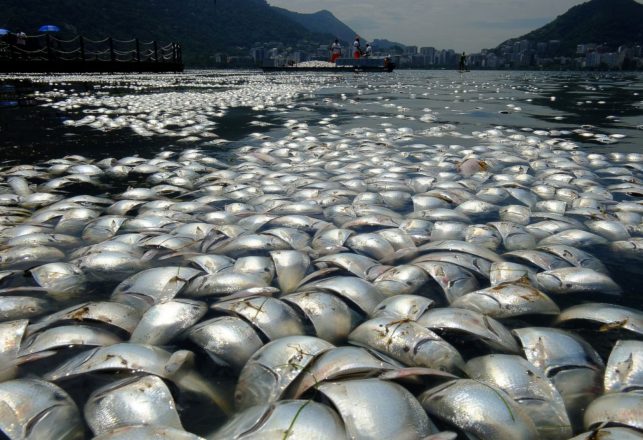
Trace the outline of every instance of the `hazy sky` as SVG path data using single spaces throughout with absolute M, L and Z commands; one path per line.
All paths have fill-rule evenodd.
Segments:
M 383 38 L 410 45 L 431 46 L 444 49 L 449 48 L 471 52 L 478 51 L 483 48 L 495 47 L 504 40 L 522 35 L 547 23 L 573 6 L 584 2 L 584 0 L 379 0 L 267 0 L 271 5 L 282 7 L 299 12 L 315 12 L 326 8 L 366 39 Z

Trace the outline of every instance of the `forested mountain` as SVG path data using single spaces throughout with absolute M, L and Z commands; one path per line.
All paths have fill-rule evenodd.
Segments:
M 601 44 L 605 43 L 609 46 L 616 47 L 625 44 L 643 44 L 643 5 L 633 0 L 592 0 L 574 7 L 548 24 L 521 37 L 506 41 L 501 46 L 520 40 L 543 41 L 560 40 L 561 55 L 570 56 L 574 54 L 578 44 L 590 43 Z
M 81 34 L 94 39 L 110 36 L 120 39 L 130 39 L 134 37 L 147 40 L 179 41 L 183 43 L 183 55 L 188 65 L 211 65 L 216 52 L 246 55 L 255 42 L 279 41 L 294 47 L 316 44 L 328 44 L 333 37 L 333 32 L 322 32 L 323 27 L 304 26 L 270 5 L 264 0 L 111 0 L 107 1 L 93 0 L 0 0 L 0 27 L 16 32 L 21 31 L 34 35 L 42 24 L 55 24 L 62 28 L 61 37 Z M 321 14 L 327 23 L 331 20 L 328 14 Z
M 287 17 L 303 26 L 310 31 L 320 33 L 327 33 L 333 35 L 347 43 L 352 42 L 357 33 L 333 15 L 330 11 L 324 10 L 310 14 L 299 13 L 280 8 L 275 7 L 273 8 Z

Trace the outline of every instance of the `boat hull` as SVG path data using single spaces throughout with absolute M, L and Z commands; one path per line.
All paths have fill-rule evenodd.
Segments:
M 391 72 L 395 70 L 396 64 L 392 63 L 388 66 L 348 66 L 326 67 L 313 67 L 279 66 L 271 66 L 263 67 L 263 72 L 329 72 L 333 73 L 352 72 Z

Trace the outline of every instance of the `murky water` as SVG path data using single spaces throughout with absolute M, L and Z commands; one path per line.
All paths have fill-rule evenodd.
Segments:
M 229 401 L 237 385 L 237 407 L 263 400 L 270 379 L 248 391 L 240 384 L 240 368 L 216 366 L 212 349 L 184 336 L 200 322 L 223 317 L 252 324 L 251 336 L 236 348 L 256 341 L 258 348 L 281 335 L 322 335 L 314 312 L 331 322 L 344 311 L 345 327 L 328 325 L 334 344 L 345 346 L 350 332 L 374 319 L 375 307 L 391 283 L 452 313 L 460 296 L 491 286 L 490 266 L 505 257 L 528 271 L 510 282 L 519 290 L 531 283 L 547 291 L 547 311 L 498 317 L 510 331 L 527 327 L 564 327 L 586 338 L 602 361 L 585 354 L 584 365 L 555 365 L 548 380 L 567 370 L 581 370 L 602 382 L 603 366 L 619 338 L 640 340 L 642 203 L 643 149 L 643 75 L 622 73 L 401 71 L 390 74 L 264 74 L 256 72 L 200 71 L 177 75 L 0 76 L 0 205 L 0 298 L 16 295 L 47 300 L 32 309 L 14 310 L 11 304 L 0 312 L 30 321 L 25 338 L 43 334 L 43 328 L 82 324 L 126 342 L 134 329 L 119 327 L 108 317 L 86 320 L 86 305 L 58 322 L 33 329 L 44 318 L 64 308 L 92 302 L 121 303 L 143 317 L 158 304 L 185 302 L 208 310 L 166 340 L 153 345 L 175 353 L 159 371 L 156 365 L 130 368 L 129 359 L 87 372 L 74 371 L 71 380 L 49 376 L 55 367 L 101 343 L 76 338 L 61 347 L 48 340 L 51 350 L 20 355 L 0 345 L 0 359 L 17 368 L 0 366 L 0 379 L 44 377 L 62 387 L 82 410 L 97 389 L 138 372 L 166 378 L 184 429 L 202 436 L 212 436 L 227 419 L 217 406 L 174 377 L 175 370 L 192 371 Z M 514 335 L 495 342 L 433 326 L 465 361 L 489 353 L 516 353 L 534 362 L 527 351 L 515 350 Z M 607 322 L 584 316 L 563 324 L 554 322 L 558 312 L 591 301 L 629 307 L 626 319 Z M 559 377 L 561 394 L 582 395 L 581 404 L 566 401 L 575 434 L 584 430 L 578 417 L 600 392 L 593 384 L 569 384 Z M 586 291 L 574 292 L 575 282 L 551 287 L 542 272 L 593 267 Z M 333 293 L 335 315 L 307 309 L 286 294 Z M 130 286 L 122 282 L 152 268 L 172 270 L 163 285 Z M 317 392 L 317 379 L 304 397 L 340 412 L 347 426 L 349 418 L 328 389 Z M 420 393 L 443 380 L 431 376 L 408 379 L 406 370 L 397 379 L 420 400 Z M 407 359 L 408 345 L 395 354 L 390 348 L 362 343 L 408 366 L 450 369 L 451 365 L 415 364 Z M 287 365 L 301 380 L 314 356 L 298 346 Z M 466 240 L 476 248 L 431 250 L 431 243 Z M 546 226 L 578 234 L 549 244 Z M 465 430 L 454 421 L 435 416 L 439 429 Z M 575 249 L 553 248 L 526 256 L 510 253 L 568 244 Z M 78 421 L 86 438 L 97 429 L 93 420 Z M 293 429 L 303 407 L 285 424 L 284 439 Z M 386 325 L 397 328 L 416 318 L 398 317 Z M 316 260 L 342 253 L 348 262 Z M 376 425 L 377 418 L 366 410 L 367 430 Z M 334 286 L 341 274 L 357 285 Z M 42 266 L 54 274 L 37 278 L 33 272 Z M 272 310 L 247 300 L 274 301 Z M 185 358 L 181 349 L 196 353 L 195 362 Z M 430 433 L 419 429 L 408 438 L 422 438 Z M 185 278 L 175 266 L 194 268 Z M 240 243 L 248 236 L 269 243 Z M 42 254 L 18 254 L 26 248 L 38 249 Z M 548 200 L 562 202 L 563 207 L 539 204 Z M 403 420 L 390 415 L 384 426 Z M 222 297 L 233 303 L 228 310 L 221 305 Z M 93 251 L 84 245 L 108 245 Z M 222 261 L 199 258 L 219 255 Z M 105 253 L 110 261 L 94 261 Z M 31 424 L 45 423 L 36 415 Z M 416 271 L 406 281 L 405 270 Z
M 391 74 L 301 74 L 264 75 L 252 72 L 196 72 L 178 76 L 81 76 L 0 78 L 0 150 L 5 161 L 28 163 L 64 155 L 92 151 L 95 158 L 133 154 L 149 155 L 165 149 L 201 146 L 204 142 L 200 139 L 183 143 L 172 137 L 157 133 L 146 136 L 134 136 L 130 128 L 92 128 L 87 125 L 72 127 L 63 125 L 64 120 L 78 120 L 88 114 L 101 114 L 101 101 L 89 99 L 70 108 L 50 107 L 42 104 L 64 102 L 71 94 L 93 98 L 125 96 L 127 104 L 138 96 L 158 96 L 170 92 L 195 92 L 227 107 L 220 115 L 209 117 L 217 125 L 213 132 L 233 145 L 219 144 L 210 150 L 216 153 L 248 140 L 249 133 L 274 131 L 278 135 L 284 121 L 291 118 L 305 120 L 313 125 L 323 117 L 335 113 L 334 123 L 342 128 L 361 127 L 378 127 L 384 122 L 424 131 L 434 124 L 454 124 L 459 135 L 434 140 L 472 145 L 478 141 L 469 137 L 473 132 L 499 126 L 521 131 L 525 129 L 550 131 L 552 137 L 561 137 L 578 143 L 581 148 L 597 152 L 622 151 L 640 151 L 643 134 L 643 87 L 640 74 L 544 72 L 471 72 L 464 74 L 446 71 L 401 71 Z M 275 102 L 250 109 L 241 96 L 235 103 L 220 97 L 226 92 L 249 88 L 262 89 L 281 84 L 285 93 L 296 93 L 288 102 Z M 179 112 L 190 108 L 189 104 L 166 110 Z M 159 110 L 169 102 L 159 99 Z M 426 123 L 420 119 L 428 114 L 432 116 Z

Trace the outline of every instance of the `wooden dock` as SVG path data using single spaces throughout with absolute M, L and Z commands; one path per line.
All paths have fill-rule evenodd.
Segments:
M 66 41 L 49 34 L 33 36 L 20 40 L 14 35 L 4 36 L 0 41 L 0 73 L 26 72 L 43 73 L 71 73 L 100 72 L 104 73 L 121 72 L 183 72 L 183 67 L 181 45 L 173 42 L 165 44 L 155 41 L 146 42 L 135 39 L 126 41 L 114 39 L 110 37 L 102 40 L 93 40 L 79 35 Z

